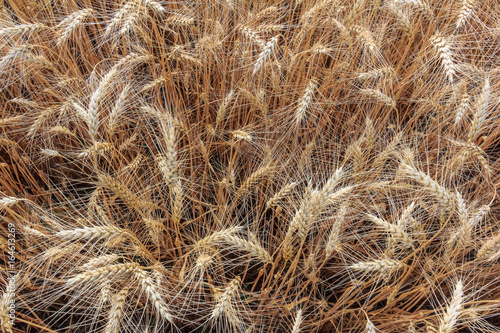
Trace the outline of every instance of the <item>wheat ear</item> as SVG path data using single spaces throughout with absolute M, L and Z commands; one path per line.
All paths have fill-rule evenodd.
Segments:
M 381 102 L 386 105 L 392 107 L 390 108 L 396 109 L 396 103 L 394 99 L 387 95 L 376 89 L 360 89 L 360 93 L 361 93 L 380 102 Z
M 455 287 L 453 295 L 451 300 L 447 308 L 446 312 L 440 322 L 439 333 L 449 333 L 453 332 L 459 316 L 461 312 L 463 304 L 462 305 L 463 299 L 463 286 L 462 281 L 458 281 Z
M 123 275 L 129 273 L 134 273 L 140 266 L 136 263 L 127 263 L 123 264 L 117 264 L 103 267 L 90 271 L 79 274 L 74 277 L 67 280 L 67 286 L 69 287 L 88 282 L 98 282 L 110 278 L 110 277 Z
M 125 107 L 125 104 L 129 95 L 132 86 L 128 83 L 122 90 L 119 95 L 109 114 L 108 125 L 109 132 L 110 134 L 114 133 L 116 128 L 118 124 L 119 119 L 123 112 Z
M 459 13 L 457 19 L 456 28 L 457 30 L 461 28 L 466 25 L 471 16 L 473 15 L 474 11 L 475 4 L 475 0 L 462 0 L 462 5 Z
M 342 245 L 340 240 L 340 236 L 344 218 L 347 213 L 347 207 L 344 205 L 342 205 L 336 215 L 334 219 L 325 248 L 326 256 L 327 259 L 331 257 L 334 252 L 340 252 L 342 249 Z
M 120 228 L 112 226 L 104 226 L 102 227 L 86 227 L 77 229 L 67 230 L 61 231 L 55 234 L 56 237 L 64 239 L 69 241 L 73 240 L 84 239 L 90 240 L 95 239 L 106 239 L 123 235 L 127 233 L 126 231 Z
M 403 268 L 405 265 L 401 262 L 396 260 L 388 259 L 381 259 L 372 261 L 364 262 L 359 262 L 348 267 L 351 269 L 360 271 L 371 272 L 376 272 L 376 271 L 384 273 L 390 273 L 399 269 Z
M 436 50 L 439 57 L 447 78 L 450 83 L 453 84 L 453 82 L 456 70 L 456 67 L 453 60 L 453 55 L 451 51 L 451 48 L 448 42 L 443 38 L 438 36 L 434 36 L 431 40 L 432 44 Z
M 238 276 L 228 283 L 224 290 L 224 292 L 217 296 L 217 302 L 211 314 L 211 319 L 217 318 L 225 313 L 231 316 L 231 311 L 233 308 L 232 303 L 233 299 L 236 295 L 241 284 L 241 280 Z
M 239 198 L 249 193 L 250 189 L 263 177 L 269 173 L 272 169 L 273 168 L 269 165 L 264 165 L 258 169 L 254 172 L 248 177 L 245 180 L 241 185 L 237 192 L 236 197 Z
M 153 304 L 156 310 L 160 315 L 164 319 L 173 324 L 174 319 L 168 307 L 160 293 L 156 289 L 153 281 L 151 277 L 144 270 L 140 269 L 136 269 L 134 273 L 135 277 L 139 282 L 142 288 L 147 295 L 149 299 Z
M 90 260 L 79 268 L 79 269 L 84 270 L 94 269 L 95 268 L 103 265 L 107 265 L 118 260 L 119 256 L 116 254 L 108 254 L 110 255 L 105 255 L 99 256 Z
M 272 54 L 277 46 L 278 45 L 279 37 L 275 36 L 266 44 L 259 56 L 254 66 L 252 75 L 254 75 L 258 72 L 260 71 L 264 64 Z
M 61 29 L 60 34 L 57 40 L 57 45 L 59 46 L 67 40 L 71 34 L 84 20 L 95 12 L 92 8 L 86 8 L 81 10 L 80 10 L 73 13 L 59 23 L 57 27 Z
M 451 210 L 454 208 L 455 203 L 455 199 L 453 194 L 434 180 L 431 177 L 409 165 L 402 163 L 400 168 L 412 179 L 423 185 L 425 187 L 434 195 L 447 207 Z
M 216 126 L 218 126 L 224 119 L 226 114 L 226 110 L 228 107 L 230 103 L 233 98 L 234 94 L 234 90 L 231 90 L 224 99 L 220 105 L 216 116 Z
M 213 233 L 200 240 L 195 243 L 194 248 L 198 249 L 202 247 L 211 246 L 219 244 L 225 240 L 228 236 L 231 236 L 237 233 L 242 231 L 242 227 L 232 227 L 219 231 Z
M 301 325 L 303 320 L 302 315 L 302 309 L 299 309 L 296 314 L 294 322 L 291 333 L 300 333 L 301 331 Z
M 99 126 L 98 108 L 101 101 L 108 91 L 114 84 L 114 79 L 119 72 L 119 69 L 125 65 L 131 65 L 140 63 L 151 59 L 151 57 L 147 55 L 141 55 L 133 53 L 124 57 L 117 62 L 103 78 L 99 83 L 98 87 L 91 95 L 85 119 L 87 121 L 90 133 L 92 138 L 96 139 Z
M 469 130 L 468 139 L 470 141 L 474 140 L 479 135 L 486 120 L 488 115 L 488 109 L 490 101 L 490 97 L 491 89 L 490 82 L 489 78 L 486 78 L 483 85 L 481 93 L 478 100 L 476 110 L 473 115 L 473 118 L 471 126 Z
M 177 178 L 177 154 L 176 135 L 175 128 L 172 117 L 168 114 L 158 116 L 161 126 L 163 139 L 167 150 L 163 153 L 156 155 L 155 158 L 159 169 L 167 186 L 171 186 L 174 185 Z
M 318 79 L 316 78 L 312 78 L 309 82 L 302 97 L 301 98 L 297 109 L 295 113 L 295 120 L 296 124 L 299 124 L 305 116 L 311 102 L 314 96 L 314 93 L 318 86 Z
M 296 182 L 291 182 L 293 183 L 288 184 L 283 187 L 268 200 L 266 204 L 266 208 L 270 208 L 278 205 L 278 202 L 282 200 L 297 184 Z
M 409 235 L 404 231 L 402 226 L 395 224 L 389 222 L 383 219 L 378 217 L 371 214 L 367 214 L 367 217 L 374 223 L 378 226 L 384 229 L 391 234 L 392 238 L 402 243 L 408 247 L 412 247 L 413 242 Z
M 104 329 L 103 333 L 118 333 L 120 329 L 120 322 L 122 317 L 124 313 L 125 304 L 127 299 L 130 287 L 126 287 L 123 289 L 113 297 L 111 301 L 112 305 L 110 311 L 108 315 L 108 320 Z
M 16 35 L 20 35 L 21 36 L 30 33 L 35 33 L 47 28 L 49 28 L 45 25 L 40 23 L 32 23 L 34 24 L 29 24 L 17 25 L 13 27 L 11 27 L 0 29 L 0 37 Z
M 248 241 L 236 236 L 230 235 L 224 236 L 224 240 L 233 245 L 239 249 L 243 250 L 250 253 L 251 255 L 265 263 L 272 263 L 273 260 L 269 252 L 264 249 L 260 244 Z
M 480 260 L 494 261 L 500 254 L 500 233 L 499 233 L 495 236 L 494 236 L 485 242 L 480 248 L 477 253 L 477 259 Z

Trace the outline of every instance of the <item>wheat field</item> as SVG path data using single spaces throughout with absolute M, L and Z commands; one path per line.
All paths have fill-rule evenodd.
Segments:
M 409 332 L 500 332 L 500 130 L 500 3 L 496 0 L 179 0 L 0 0 L 0 164 L 1 330 L 6 333 L 39 332 L 59 333 L 262 332 Z

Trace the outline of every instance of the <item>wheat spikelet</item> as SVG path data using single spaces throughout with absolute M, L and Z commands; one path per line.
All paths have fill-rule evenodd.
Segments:
M 165 228 L 162 222 L 158 220 L 153 218 L 145 217 L 144 219 L 144 223 L 146 226 L 148 230 L 152 240 L 156 245 L 159 245 L 162 232 L 166 229 Z
M 33 136 L 39 131 L 42 126 L 47 120 L 50 117 L 56 113 L 57 109 L 58 108 L 52 107 L 50 107 L 45 109 L 38 115 L 33 123 L 30 127 L 28 133 L 29 136 Z
M 470 96 L 466 93 L 464 93 L 460 101 L 455 117 L 455 125 L 459 125 L 463 118 L 467 113 L 470 107 Z
M 442 319 L 440 320 L 439 333 L 452 333 L 462 310 L 463 302 L 463 286 L 462 281 L 459 280 L 456 285 L 453 294 L 452 298 Z
M 68 279 L 66 285 L 69 287 L 89 282 L 97 282 L 116 276 L 120 276 L 126 274 L 133 273 L 139 269 L 139 265 L 136 263 L 126 263 L 124 264 L 117 264 L 103 267 L 93 270 L 82 273 L 77 275 L 72 278 Z
M 166 303 L 161 295 L 157 290 L 151 277 L 144 270 L 137 268 L 134 273 L 135 278 L 137 279 L 148 298 L 150 300 L 161 317 L 171 323 L 173 323 L 174 318 Z
M 42 149 L 40 150 L 41 154 L 42 154 L 48 157 L 62 157 L 62 155 L 57 150 L 49 149 Z
M 90 147 L 85 149 L 79 153 L 78 152 L 78 157 L 83 159 L 96 157 L 97 156 L 103 156 L 107 153 L 109 153 L 114 149 L 113 145 L 107 142 L 94 142 L 94 144 Z
M 330 258 L 335 252 L 340 252 L 342 249 L 342 244 L 340 238 L 341 233 L 341 229 L 343 225 L 344 219 L 348 211 L 346 206 L 342 205 L 336 215 L 329 234 L 327 242 L 325 248 L 326 258 Z
M 470 224 L 473 226 L 474 226 L 480 223 L 490 211 L 491 208 L 489 204 L 481 207 L 474 212 L 473 216 L 470 220 Z
M 169 115 L 164 117 L 160 117 L 162 126 L 162 131 L 164 142 L 165 142 L 166 150 L 163 154 L 156 155 L 155 158 L 159 169 L 167 186 L 174 184 L 177 178 L 177 158 L 176 137 L 175 128 L 173 125 L 173 121 Z
M 102 184 L 108 188 L 113 192 L 128 206 L 133 208 L 138 209 L 142 207 L 149 207 L 153 206 L 145 202 L 138 199 L 127 187 L 117 180 L 110 176 L 101 176 L 99 179 Z
M 275 33 L 276 31 L 280 31 L 285 29 L 285 27 L 284 25 L 276 24 L 264 24 L 257 26 L 255 29 L 256 32 L 263 33 Z
M 143 92 L 145 92 L 155 88 L 156 87 L 160 86 L 167 82 L 171 81 L 171 78 L 169 77 L 161 77 L 152 81 L 145 85 L 144 86 L 141 90 Z
M 373 79 L 371 80 L 378 79 L 382 79 L 391 78 L 395 76 L 396 75 L 395 71 L 393 67 L 382 67 L 382 68 L 362 73 L 358 73 L 357 78 L 364 80 Z
M 194 18 L 183 15 L 173 14 L 175 15 L 168 16 L 170 17 L 166 20 L 167 24 L 169 24 L 175 26 L 188 26 L 194 24 Z
M 361 26 L 357 25 L 351 27 L 351 31 L 355 33 L 356 37 L 360 40 L 364 47 L 366 47 L 370 52 L 370 53 L 374 54 L 378 52 L 378 48 L 373 37 L 372 33 L 367 29 Z
M 224 241 L 228 236 L 232 236 L 237 233 L 238 233 L 243 230 L 242 229 L 241 227 L 231 227 L 224 230 L 218 231 L 217 231 L 196 242 L 195 246 L 193 247 L 198 249 L 202 247 L 207 247 L 211 246 L 216 245 Z
M 411 218 L 411 215 L 415 207 L 415 201 L 413 201 L 404 209 L 400 217 L 397 222 L 397 224 L 398 226 L 403 227 L 408 224 L 408 220 Z
M 173 186 L 172 190 L 174 198 L 173 200 L 172 211 L 172 219 L 175 225 L 181 224 L 180 223 L 182 217 L 183 203 L 184 199 L 184 195 L 182 183 L 180 180 L 177 180 Z
M 245 131 L 241 130 L 235 130 L 230 132 L 232 136 L 235 141 L 239 141 L 244 140 L 242 141 L 252 142 L 252 135 L 249 133 Z

